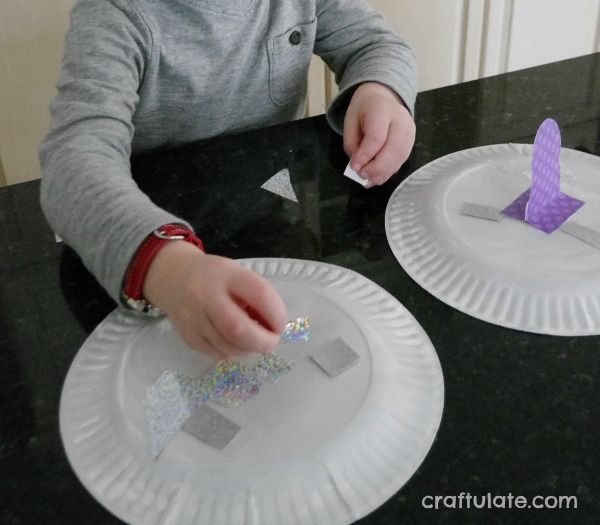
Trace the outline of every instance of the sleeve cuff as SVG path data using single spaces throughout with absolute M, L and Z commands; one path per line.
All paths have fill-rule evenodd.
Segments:
M 414 118 L 414 109 L 416 97 L 414 90 L 403 84 L 396 82 L 387 82 L 380 77 L 376 78 L 364 78 L 359 80 L 355 80 L 350 84 L 341 87 L 340 91 L 331 104 L 326 114 L 327 121 L 334 131 L 341 135 L 343 134 L 343 125 L 346 112 L 352 97 L 356 89 L 362 84 L 368 82 L 376 82 L 386 86 L 396 93 L 403 104 Z

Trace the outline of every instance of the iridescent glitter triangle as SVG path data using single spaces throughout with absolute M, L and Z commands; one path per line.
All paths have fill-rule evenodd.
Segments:
M 293 187 L 291 183 L 289 170 L 286 168 L 278 172 L 264 183 L 261 188 L 297 203 L 298 201 Z
M 308 317 L 299 317 L 292 321 L 288 322 L 280 340 L 281 343 L 289 343 L 303 341 L 308 341 L 310 337 L 310 325 Z

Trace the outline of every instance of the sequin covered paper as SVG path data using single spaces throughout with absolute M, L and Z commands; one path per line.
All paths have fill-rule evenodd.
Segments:
M 259 383 L 251 370 L 237 362 L 233 361 L 222 361 L 215 366 L 204 378 L 203 391 L 208 394 L 210 399 L 230 407 L 238 406 L 252 397 L 259 391 Z
M 258 381 L 262 383 L 267 382 L 275 383 L 284 375 L 291 370 L 293 363 L 280 355 L 271 352 L 262 355 L 253 368 L 253 372 Z
M 177 376 L 174 372 L 167 370 L 161 374 L 159 378 L 147 391 L 144 403 L 146 411 L 146 422 L 152 456 L 156 458 L 167 444 L 171 441 L 187 418 L 191 415 L 186 398 Z
M 281 343 L 290 343 L 304 341 L 308 341 L 310 337 L 310 325 L 308 317 L 299 317 L 292 321 L 288 322 L 281 338 Z
M 293 363 L 285 358 L 274 353 L 262 354 L 253 366 L 246 366 L 234 361 L 222 361 L 218 363 L 202 376 L 191 378 L 179 372 L 165 371 L 148 390 L 144 404 L 146 408 L 146 421 L 152 455 L 156 458 L 192 415 L 205 410 L 204 406 L 207 401 L 212 401 L 228 407 L 237 407 L 258 393 L 261 384 L 266 382 L 275 383 L 285 374 L 291 370 Z M 196 436 L 204 435 L 197 427 L 204 418 L 196 419 L 187 426 L 195 429 L 191 434 Z
M 202 430 L 197 427 L 204 421 L 214 422 L 221 419 L 206 412 L 205 403 L 211 401 L 229 407 L 236 407 L 247 401 L 257 394 L 262 384 L 267 382 L 274 383 L 291 370 L 294 363 L 279 355 L 272 352 L 263 354 L 251 366 L 235 361 L 224 360 L 219 362 L 204 374 L 198 377 L 189 377 L 182 373 L 168 370 L 161 375 L 154 385 L 148 388 L 144 405 L 146 409 L 146 421 L 152 455 L 156 458 L 192 415 L 200 413 L 207 417 L 197 417 L 186 425 L 191 434 L 198 436 L 203 435 Z M 287 343 L 305 341 L 310 337 L 310 325 L 307 316 L 289 322 L 283 335 L 281 341 Z M 219 445 L 226 446 L 225 442 L 215 438 Z M 235 428 L 229 425 L 226 434 Z

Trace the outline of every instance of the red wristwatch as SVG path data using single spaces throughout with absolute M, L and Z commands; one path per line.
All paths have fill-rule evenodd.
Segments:
M 122 289 L 121 296 L 124 305 L 133 310 L 155 317 L 163 314 L 158 308 L 150 304 L 143 296 L 143 287 L 150 265 L 160 250 L 168 243 L 175 240 L 181 240 L 191 243 L 204 252 L 204 245 L 191 229 L 184 225 L 176 224 L 168 224 L 162 226 L 149 235 L 139 248 L 132 260 L 127 271 Z

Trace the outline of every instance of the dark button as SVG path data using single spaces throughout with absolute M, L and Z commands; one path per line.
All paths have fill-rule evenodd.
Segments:
M 296 30 L 290 34 L 289 39 L 290 43 L 294 45 L 297 45 L 301 43 L 302 39 L 302 34 L 300 31 Z

